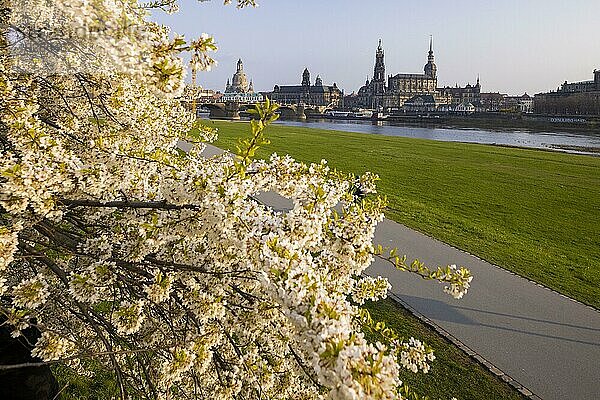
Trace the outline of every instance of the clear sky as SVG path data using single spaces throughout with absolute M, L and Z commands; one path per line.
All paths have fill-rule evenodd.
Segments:
M 303 68 L 309 67 L 312 81 L 319 73 L 325 84 L 337 83 L 347 94 L 357 90 L 373 74 L 374 54 L 379 37 L 383 40 L 386 57 L 386 74 L 423 72 L 428 48 L 429 35 L 433 35 L 439 86 L 474 83 L 480 73 L 483 91 L 517 94 L 555 90 L 561 82 L 592 79 L 593 69 L 600 69 L 600 0 L 369 0 L 258 0 L 260 7 L 239 10 L 232 6 L 223 6 L 221 0 L 207 1 L 181 0 L 181 11 L 174 15 L 154 14 L 153 19 L 172 27 L 173 31 L 192 39 L 205 32 L 215 36 L 220 49 L 216 55 L 219 65 L 212 71 L 199 74 L 199 82 L 203 87 L 224 91 L 226 80 L 233 75 L 237 59 L 242 58 L 246 72 L 253 80 L 256 91 L 271 90 L 275 84 L 300 84 Z

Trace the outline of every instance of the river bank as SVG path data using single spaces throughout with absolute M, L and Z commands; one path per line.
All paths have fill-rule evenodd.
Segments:
M 374 120 L 381 122 L 383 121 L 408 126 L 427 126 L 441 128 L 496 130 L 516 130 L 538 132 L 551 132 L 555 131 L 566 132 L 582 132 L 600 135 L 600 117 L 580 116 L 560 116 L 525 114 L 497 113 L 478 113 L 470 115 L 458 115 L 438 113 L 426 113 L 422 115 L 408 114 L 392 114 Z M 359 121 L 365 123 L 371 123 L 374 119 L 367 117 L 343 116 L 330 116 L 318 114 L 308 114 L 308 121 Z
M 480 113 L 467 116 L 451 115 L 416 116 L 406 115 L 391 115 L 388 120 L 395 123 L 416 124 L 429 124 L 440 127 L 461 128 L 472 128 L 486 130 L 514 130 L 538 132 L 581 132 L 592 133 L 600 135 L 600 118 L 592 117 L 570 116 L 563 117 L 546 115 L 495 113 Z
M 384 121 L 373 122 L 356 120 L 352 121 L 342 120 L 309 119 L 304 121 L 281 120 L 276 122 L 277 125 L 360 133 L 364 134 L 426 139 L 439 141 L 486 144 L 504 147 L 526 148 L 598 156 L 600 152 L 600 134 L 594 134 L 587 132 L 530 131 L 526 130 L 494 129 L 457 128 L 418 124 L 407 124 Z

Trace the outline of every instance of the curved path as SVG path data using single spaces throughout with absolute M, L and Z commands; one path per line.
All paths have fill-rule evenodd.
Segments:
M 392 292 L 414 312 L 423 316 L 471 350 L 497 375 L 505 374 L 513 380 L 512 384 L 530 397 L 548 400 L 585 400 L 600 399 L 600 312 L 466 253 L 389 220 L 385 221 L 377 227 L 376 242 L 386 246 L 396 247 L 410 259 L 417 258 L 429 265 L 444 265 L 451 263 L 468 267 L 474 276 L 471 288 L 462 300 L 455 300 L 442 292 L 440 285 L 423 281 L 415 276 L 393 270 L 382 262 L 375 262 L 368 273 L 388 277 L 393 287 Z
M 387 277 L 392 285 L 392 295 L 419 317 L 432 325 L 497 374 L 531 398 L 549 400 L 587 400 L 600 399 L 600 312 L 466 253 L 387 219 L 377 227 L 375 243 L 390 247 L 396 247 L 411 260 L 416 258 L 432 266 L 452 264 L 463 265 L 471 270 L 474 279 L 467 295 L 459 301 L 444 293 L 440 284 L 426 282 L 411 274 L 397 271 L 390 265 L 377 260 L 367 273 Z M 262 194 L 260 200 L 280 210 L 287 210 L 291 203 L 275 194 Z M 211 147 L 206 150 L 206 155 L 217 154 L 221 150 Z

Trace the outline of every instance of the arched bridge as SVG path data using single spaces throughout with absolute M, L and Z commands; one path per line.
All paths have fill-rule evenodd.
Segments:
M 244 114 L 250 109 L 254 108 L 256 104 L 232 102 L 226 102 L 222 103 L 207 103 L 198 105 L 198 109 L 204 109 L 210 111 L 210 119 L 215 119 L 240 120 L 240 114 Z M 278 111 L 281 117 L 285 118 L 300 119 L 306 119 L 307 117 L 321 115 L 327 111 L 333 110 L 331 106 L 317 106 L 301 104 L 280 104 Z

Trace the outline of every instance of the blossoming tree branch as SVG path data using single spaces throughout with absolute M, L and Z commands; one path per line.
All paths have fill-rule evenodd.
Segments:
M 375 194 L 376 175 L 366 174 L 359 178 L 330 169 L 325 161 L 310 166 L 276 154 L 266 161 L 252 158 L 257 148 L 268 142 L 264 129 L 277 118 L 275 104 L 258 104 L 248 139 L 241 141 L 236 156 L 203 157 L 204 144 L 214 140 L 217 132 L 196 123 L 194 112 L 186 108 L 194 89 L 185 89 L 183 56 L 187 54 L 201 71 L 211 67 L 216 44 L 207 34 L 191 42 L 148 20 L 148 9 L 177 10 L 176 0 L 141 1 L 133 0 L 0 0 L 0 324 L 15 338 L 23 338 L 29 329 L 39 333 L 31 345 L 32 365 L 59 364 L 84 377 L 101 369 L 112 372 L 119 398 L 218 399 L 401 399 L 406 395 L 398 371 L 428 372 L 433 351 L 416 339 L 401 339 L 361 308 L 365 301 L 384 298 L 389 287 L 387 280 L 363 275 L 376 256 L 385 260 L 394 268 L 445 283 L 447 292 L 458 299 L 467 291 L 472 277 L 466 269 L 451 266 L 431 269 L 373 244 L 374 228 L 383 218 L 385 202 Z M 281 213 L 255 200 L 254 194 L 273 191 L 293 201 L 293 210 Z M 368 343 L 363 331 L 377 332 L 380 342 Z M 193 144 L 189 152 L 180 151 L 181 140 Z M 17 365 L 0 365 L 2 372 L 24 366 Z M 238 0 L 239 8 L 255 2 Z M 356 195 L 356 186 L 368 197 Z M 188 134 L 195 127 L 199 135 Z

